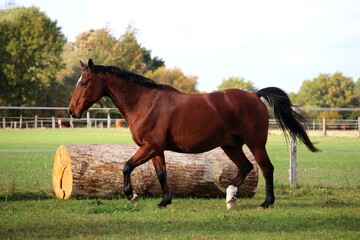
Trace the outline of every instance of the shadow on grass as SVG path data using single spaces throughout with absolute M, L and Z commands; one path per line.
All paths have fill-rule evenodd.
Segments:
M 0 200 L 3 201 L 18 201 L 37 200 L 46 200 L 54 198 L 54 196 L 55 195 L 44 192 L 24 192 L 16 193 L 5 195 L 4 194 L 0 195 Z

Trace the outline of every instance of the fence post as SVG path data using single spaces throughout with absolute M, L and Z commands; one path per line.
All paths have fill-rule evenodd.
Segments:
M 327 136 L 326 127 L 326 120 L 324 116 L 323 118 L 323 136 Z
M 6 120 L 4 116 L 2 119 L 3 125 L 3 129 L 6 129 Z
M 289 171 L 290 177 L 289 175 L 290 184 L 291 188 L 296 188 L 297 186 L 297 144 L 295 136 L 291 134 L 290 141 L 290 162 Z
M 34 124 L 34 128 L 37 129 L 37 119 L 38 119 L 37 115 L 35 115 Z
M 290 187 L 292 188 L 296 188 L 297 186 L 297 147 L 296 136 L 290 133 L 290 154 L 289 173 Z M 292 107 L 293 111 L 300 113 L 299 105 L 296 105 Z
M 91 128 L 91 123 L 90 116 L 90 112 L 87 112 L 87 128 Z
M 358 135 L 360 138 L 360 117 L 358 117 Z
M 107 128 L 109 129 L 111 127 L 111 123 L 110 112 L 108 112 L 107 117 Z
M 19 129 L 22 129 L 22 115 L 20 115 L 19 125 Z
M 54 130 L 55 126 L 55 118 L 56 117 L 52 116 L 52 127 Z

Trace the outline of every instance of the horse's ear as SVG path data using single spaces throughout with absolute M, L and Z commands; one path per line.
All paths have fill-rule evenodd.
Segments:
M 89 59 L 88 62 L 88 66 L 90 69 L 91 71 L 93 69 L 94 65 L 93 61 L 91 60 L 93 59 Z
M 84 72 L 87 68 L 89 67 L 85 64 L 80 60 L 79 60 L 82 68 Z

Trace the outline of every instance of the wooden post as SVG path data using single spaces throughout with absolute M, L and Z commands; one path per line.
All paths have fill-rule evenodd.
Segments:
M 20 115 L 19 128 L 20 129 L 22 129 L 22 115 Z
M 290 183 L 290 187 L 292 188 L 296 188 L 297 186 L 297 144 L 295 136 L 291 135 L 290 140 L 290 161 L 289 172 L 290 176 L 289 177 Z
M 52 117 L 52 127 L 54 130 L 55 126 L 55 119 L 53 115 Z
M 111 127 L 111 123 L 110 112 L 108 112 L 107 115 L 107 128 L 109 129 Z
M 35 116 L 34 123 L 34 127 L 36 130 L 37 126 L 37 120 L 38 118 L 36 114 Z
M 91 123 L 90 116 L 90 112 L 87 112 L 87 128 L 91 128 Z
M 327 136 L 326 127 L 326 120 L 324 116 L 323 118 L 323 136 Z
M 290 187 L 292 188 L 296 188 L 297 186 L 297 147 L 296 136 L 292 134 L 290 134 L 290 154 L 289 173 Z M 296 105 L 292 107 L 293 111 L 300 113 L 299 105 Z
M 3 125 L 3 129 L 6 129 L 6 118 L 4 116 L 2 119 Z

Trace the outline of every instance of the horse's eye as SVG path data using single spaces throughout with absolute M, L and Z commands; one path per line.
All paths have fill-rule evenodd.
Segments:
M 86 88 L 88 84 L 88 82 L 83 82 L 85 83 L 81 83 L 81 87 Z

